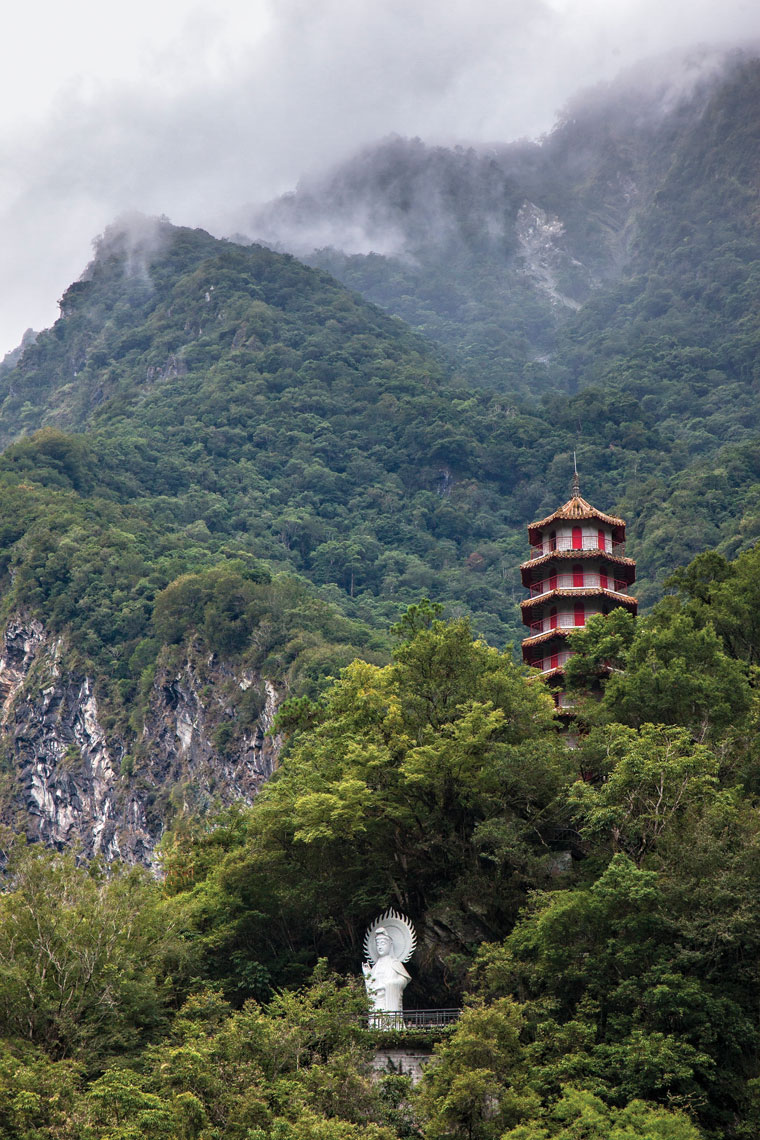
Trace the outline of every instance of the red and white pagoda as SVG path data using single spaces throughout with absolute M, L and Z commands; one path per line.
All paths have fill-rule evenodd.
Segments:
M 567 636 L 595 614 L 608 614 L 612 609 L 623 606 L 636 615 L 638 602 L 628 591 L 635 578 L 635 562 L 625 556 L 625 524 L 622 519 L 602 513 L 580 496 L 577 472 L 573 480 L 572 497 L 553 514 L 528 526 L 532 557 L 521 566 L 522 583 L 530 592 L 530 597 L 521 603 L 523 622 L 531 630 L 522 643 L 523 661 L 540 671 L 552 684 L 558 711 L 571 706 L 562 689 L 565 664 L 573 652 L 567 647 Z

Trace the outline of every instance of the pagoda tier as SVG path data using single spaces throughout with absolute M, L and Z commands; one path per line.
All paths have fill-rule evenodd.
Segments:
M 587 548 L 550 549 L 545 552 L 538 548 L 539 553 L 534 554 L 530 560 L 521 564 L 520 568 L 523 585 L 528 589 L 537 579 L 537 571 L 541 570 L 544 577 L 550 576 L 552 564 L 557 564 L 557 572 L 567 572 L 569 562 L 579 561 L 583 563 L 598 561 L 601 551 L 598 536 L 594 545 Z M 610 579 L 621 581 L 627 585 L 635 580 L 635 561 L 620 554 L 604 551 L 605 572 Z
M 636 615 L 638 602 L 628 591 L 635 578 L 635 561 L 625 556 L 625 522 L 621 519 L 598 511 L 579 495 L 576 475 L 571 499 L 551 515 L 529 526 L 528 532 L 532 550 L 530 559 L 521 565 L 522 582 L 531 595 L 521 603 L 522 621 L 531 630 L 522 643 L 523 660 L 553 682 L 559 711 L 568 702 L 561 690 L 564 667 L 572 652 L 567 645 L 568 634 L 584 626 L 589 617 L 621 607 Z

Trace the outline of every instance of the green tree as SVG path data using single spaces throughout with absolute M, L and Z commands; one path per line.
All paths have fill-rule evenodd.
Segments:
M 84 1102 L 88 1122 L 104 1140 L 167 1140 L 177 1135 L 175 1128 L 175 1117 L 170 1104 L 163 1098 L 148 1090 L 149 1079 L 129 1069 L 119 1068 L 108 1070 L 89 1086 Z
M 667 580 L 666 585 L 674 587 L 687 603 L 687 609 L 699 623 L 711 623 L 721 638 L 727 653 L 752 665 L 760 664 L 760 547 L 756 546 L 739 555 L 735 562 L 729 562 L 715 551 L 706 551 L 686 567 L 678 570 Z
M 684 1113 L 670 1111 L 636 1099 L 621 1109 L 611 1108 L 599 1098 L 581 1089 L 565 1087 L 559 1101 L 529 1123 L 523 1123 L 503 1134 L 502 1140 L 593 1140 L 702 1140 L 703 1134 Z
M 717 1071 L 722 1048 L 733 1048 L 732 1033 L 743 1037 L 748 1029 L 737 1006 L 704 980 L 691 977 L 688 954 L 676 961 L 670 949 L 679 927 L 664 886 L 656 873 L 640 870 L 624 855 L 616 855 L 601 876 L 588 888 L 539 896 L 503 944 L 479 951 L 475 977 L 483 995 L 520 994 L 528 1037 L 526 1060 L 531 1069 L 531 1083 L 544 1099 L 551 1102 L 564 1084 L 573 1083 L 618 1106 L 636 1098 L 699 1111 L 721 1086 Z
M 6 1036 L 22 1038 L 45 1047 L 55 1057 L 80 1056 L 92 1064 L 98 1057 L 134 1048 L 165 1024 L 167 996 L 161 975 L 164 961 L 173 943 L 172 923 L 162 909 L 156 885 L 142 871 L 113 869 L 108 873 L 96 863 L 79 868 L 73 857 L 31 848 L 15 852 L 0 900 L 0 1025 Z
M 596 686 L 609 669 L 624 670 L 630 649 L 635 637 L 636 621 L 629 611 L 620 607 L 615 609 L 608 615 L 592 615 L 583 629 L 571 634 L 568 643 L 574 654 L 567 662 L 565 670 L 568 686 L 574 689 L 586 690 Z
M 251 1001 L 235 1012 L 211 989 L 194 995 L 177 1014 L 171 1038 L 151 1048 L 144 1059 L 147 1072 L 140 1077 L 140 1091 L 151 1094 L 169 1112 L 180 1135 L 218 1133 L 233 1140 L 250 1140 L 251 1135 L 269 1137 L 311 1136 L 352 1140 L 364 1134 L 378 1140 L 392 1140 L 394 1134 L 385 1126 L 387 1107 L 380 1084 L 371 1077 L 371 1046 L 360 1028 L 360 1015 L 366 1012 L 366 995 L 360 982 L 347 985 L 320 964 L 309 985 L 297 991 L 282 992 L 264 1006 Z
M 695 745 L 689 731 L 680 728 L 646 724 L 638 731 L 613 724 L 606 731 L 608 767 L 603 781 L 598 786 L 577 780 L 570 790 L 570 802 L 580 823 L 582 834 L 592 842 L 609 840 L 613 851 L 623 851 L 639 866 L 666 832 L 676 828 L 680 842 L 686 843 L 696 813 L 718 794 L 718 759 L 706 747 Z
M 538 1097 L 528 1086 L 524 1052 L 520 1039 L 523 1021 L 519 1007 L 511 999 L 503 998 L 488 1005 L 476 1004 L 465 1009 L 450 1039 L 436 1048 L 435 1059 L 425 1071 L 420 1097 L 424 1121 L 423 1134 L 431 1140 L 442 1140 L 449 1137 L 465 1137 L 469 1140 L 486 1140 L 502 1136 L 504 1130 L 538 1107 Z
M 26 1042 L 11 1044 L 5 1041 L 0 1046 L 0 1135 L 5 1140 L 39 1140 L 50 1136 L 66 1140 L 75 1135 L 74 1122 L 79 1095 L 80 1068 L 70 1061 L 54 1061 L 42 1050 Z
M 666 599 L 651 617 L 638 622 L 634 639 L 627 653 L 625 671 L 613 674 L 605 689 L 604 703 L 611 719 L 637 727 L 646 722 L 687 726 L 699 741 L 741 724 L 750 709 L 750 694 L 747 676 L 740 663 L 727 656 L 712 626 L 701 627 L 672 599 Z

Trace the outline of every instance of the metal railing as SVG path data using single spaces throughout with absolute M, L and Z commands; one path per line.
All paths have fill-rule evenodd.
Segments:
M 562 613 L 536 621 L 530 623 L 530 637 L 556 629 L 577 628 L 582 628 L 588 618 L 601 611 L 588 611 L 577 616 L 573 612 Z
M 383 1031 L 398 1031 L 442 1027 L 452 1024 L 458 1020 L 462 1010 L 458 1009 L 414 1010 L 407 1010 L 395 1012 L 374 1012 L 369 1014 L 366 1019 L 367 1029 Z
M 530 587 L 531 597 L 538 597 L 556 589 L 581 591 L 591 588 L 598 588 L 610 590 L 619 593 L 625 593 L 629 585 L 623 580 L 610 578 L 609 576 L 584 572 L 583 575 L 570 573 L 553 575 L 539 582 L 531 583 Z
M 528 663 L 533 667 L 539 669 L 541 673 L 547 673 L 558 668 L 562 668 L 573 654 L 574 651 L 568 650 L 564 650 L 558 653 L 550 655 L 546 657 L 534 660 Z
M 562 552 L 567 551 L 596 551 L 608 553 L 621 557 L 625 555 L 625 543 L 605 538 L 600 538 L 596 535 L 587 534 L 582 536 L 580 547 L 571 536 L 559 536 L 554 539 L 547 539 L 531 548 L 530 561 L 558 551 Z

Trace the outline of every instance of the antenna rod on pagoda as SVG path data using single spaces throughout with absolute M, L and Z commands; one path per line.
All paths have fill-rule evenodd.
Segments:
M 574 449 L 573 454 L 574 472 L 572 484 L 572 494 L 575 498 L 580 495 L 580 489 L 579 478 L 577 469 L 576 452 Z

